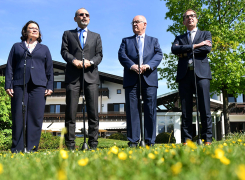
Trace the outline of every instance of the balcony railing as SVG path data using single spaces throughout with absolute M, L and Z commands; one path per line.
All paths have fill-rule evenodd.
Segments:
M 245 114 L 245 103 L 230 103 L 229 106 L 229 114 L 233 115 L 236 114 L 236 115 L 241 114 Z
M 54 89 L 54 91 L 51 96 L 52 97 L 62 97 L 66 96 L 66 89 L 64 88 L 60 88 L 62 89 Z M 109 89 L 107 88 L 99 88 L 99 96 L 103 95 L 101 96 L 107 96 L 109 99 Z M 81 94 L 82 96 L 82 92 L 81 90 Z

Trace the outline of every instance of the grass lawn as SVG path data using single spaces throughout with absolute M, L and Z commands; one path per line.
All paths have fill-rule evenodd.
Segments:
M 84 151 L 75 150 L 75 152 L 63 150 L 42 150 L 36 153 L 24 154 L 14 154 L 4 151 L 0 153 L 0 180 L 25 180 L 30 179 L 37 180 L 75 180 L 79 179 L 92 180 L 156 180 L 161 179 L 186 180 L 214 180 L 218 179 L 222 180 L 245 179 L 245 135 L 241 136 L 235 136 L 227 140 L 215 142 L 210 146 L 198 146 L 194 143 L 189 143 L 188 147 L 178 144 L 158 144 L 153 147 L 137 148 L 127 148 L 127 141 L 122 141 L 100 138 L 98 149 L 94 151 Z M 78 146 L 83 142 L 83 138 L 77 138 L 76 145 Z

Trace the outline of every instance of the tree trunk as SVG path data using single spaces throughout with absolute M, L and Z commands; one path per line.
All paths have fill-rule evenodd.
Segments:
M 225 131 L 225 135 L 227 135 L 231 132 L 230 129 L 230 123 L 228 109 L 228 94 L 226 89 L 222 89 L 223 97 L 223 109 L 224 119 Z

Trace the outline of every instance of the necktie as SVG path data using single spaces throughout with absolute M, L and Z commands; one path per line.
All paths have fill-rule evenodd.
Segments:
M 188 41 L 189 39 L 189 44 L 192 44 L 192 31 L 189 31 L 189 38 Z
M 140 64 L 143 64 L 143 43 L 142 40 L 143 42 L 143 37 L 142 36 L 138 36 L 138 48 L 140 60 Z
M 79 40 L 80 38 L 81 47 L 84 48 L 84 42 L 83 33 L 85 30 L 84 29 L 80 29 L 80 33 Z

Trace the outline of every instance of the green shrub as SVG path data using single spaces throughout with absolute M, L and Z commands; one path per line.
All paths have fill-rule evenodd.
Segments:
M 39 145 L 39 149 L 57 149 L 59 148 L 60 138 L 59 136 L 54 136 L 49 132 L 43 132 L 42 131 Z
M 176 141 L 175 137 L 174 137 L 173 133 L 164 132 L 159 134 L 158 134 L 156 138 L 155 143 L 175 143 Z
M 12 142 L 12 137 L 11 133 L 7 133 L 3 130 L 4 131 L 0 131 L 0 150 L 7 150 L 11 148 Z
M 127 141 L 127 138 L 124 134 L 120 133 L 115 133 L 111 135 L 110 134 L 109 139 L 111 139 L 122 140 Z

